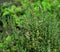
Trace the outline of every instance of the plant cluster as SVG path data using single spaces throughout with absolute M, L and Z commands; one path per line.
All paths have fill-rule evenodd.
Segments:
M 13 2 L 6 2 L 8 1 L 1 3 L 0 4 L 0 52 L 60 52 L 60 37 L 59 39 L 60 35 L 60 1 L 58 0 L 16 0 Z

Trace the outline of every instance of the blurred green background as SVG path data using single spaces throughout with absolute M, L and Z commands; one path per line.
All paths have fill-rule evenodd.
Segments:
M 7 1 L 4 0 L 0 1 L 0 52 L 60 52 L 60 1 L 58 0 L 21 0 Z

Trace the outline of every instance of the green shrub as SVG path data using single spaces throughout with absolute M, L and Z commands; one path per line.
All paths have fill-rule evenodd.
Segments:
M 53 0 L 55 1 L 51 0 L 52 1 L 48 0 L 23 0 L 25 1 L 21 0 L 17 0 L 13 2 L 5 2 L 0 4 L 0 20 L 3 24 L 3 29 L 2 27 L 3 31 L 1 32 L 0 33 L 0 52 L 59 52 L 60 50 L 60 37 L 59 39 L 60 33 L 60 26 L 59 28 L 60 22 L 60 17 L 59 19 L 60 15 L 60 3 L 59 3 L 60 1 L 58 0 Z M 0 25 L 1 27 L 1 23 Z

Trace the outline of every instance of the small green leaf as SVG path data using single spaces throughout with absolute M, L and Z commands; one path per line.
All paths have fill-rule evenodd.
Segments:
M 49 2 L 45 1 L 43 1 L 42 4 L 44 10 L 50 9 L 49 10 L 51 9 L 51 4 Z
M 7 36 L 6 41 L 9 41 L 7 42 L 11 41 L 11 36 Z
M 60 5 L 58 5 L 58 8 L 60 8 Z
M 3 46 L 3 43 L 0 43 L 0 48 L 4 47 Z
M 15 9 L 16 12 L 20 12 L 21 10 L 21 8 L 19 7 Z
M 7 11 L 6 10 L 3 14 L 4 17 L 6 15 L 10 13 Z

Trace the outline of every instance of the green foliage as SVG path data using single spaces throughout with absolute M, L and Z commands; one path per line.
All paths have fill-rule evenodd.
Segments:
M 2 21 L 3 25 L 0 24 L 0 27 L 1 25 L 3 30 L 2 32 L 1 30 L 1 26 L 0 28 L 0 52 L 59 52 L 60 50 L 60 37 L 59 39 L 60 35 L 60 1 L 58 0 L 17 0 L 13 2 L 8 2 L 0 3 L 0 21 Z
M 51 4 L 47 1 L 43 1 L 42 4 L 44 10 L 48 10 L 46 9 L 51 10 Z
M 6 41 L 8 42 L 11 41 L 11 36 L 7 36 L 9 37 L 6 37 Z
M 0 43 L 0 48 L 4 47 L 3 46 L 3 43 Z

